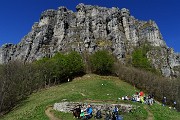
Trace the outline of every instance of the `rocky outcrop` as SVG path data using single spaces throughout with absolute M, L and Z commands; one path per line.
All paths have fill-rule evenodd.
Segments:
M 113 104 L 105 103 L 107 104 L 94 103 L 90 103 L 91 106 L 93 110 L 93 114 L 94 114 L 98 111 L 96 110 L 101 110 L 102 112 L 105 111 L 110 111 L 112 112 L 114 110 L 115 106 L 118 107 L 119 111 L 128 113 L 135 109 L 135 108 L 139 108 L 138 107 L 130 105 L 131 104 Z M 68 113 L 69 112 L 71 113 L 75 108 L 79 108 L 79 105 L 81 109 L 84 110 L 86 109 L 88 104 L 85 104 L 81 102 L 59 102 L 61 103 L 56 103 L 53 105 L 53 109 L 59 111 Z
M 164 76 L 168 76 L 177 74 L 179 69 L 175 71 L 173 67 L 180 66 L 180 55 L 174 53 L 172 49 L 169 49 L 164 41 L 156 23 L 152 20 L 146 21 L 141 21 L 132 17 L 128 9 L 109 8 L 80 4 L 76 8 L 76 12 L 69 10 L 65 7 L 60 7 L 56 10 L 49 10 L 45 11 L 41 14 L 39 22 L 34 23 L 30 32 L 23 38 L 19 44 L 15 45 L 11 44 L 7 44 L 3 45 L 0 49 L 0 63 L 5 63 L 9 61 L 16 60 L 20 60 L 24 62 L 31 62 L 39 59 L 43 57 L 50 57 L 54 55 L 57 51 L 66 52 L 70 50 L 74 50 L 80 53 L 87 52 L 92 53 L 97 50 L 104 49 L 110 50 L 115 56 L 124 63 L 126 63 L 126 58 L 128 54 L 131 54 L 135 47 L 140 47 L 143 43 L 148 42 L 150 45 L 160 49 L 155 49 L 151 51 L 147 54 L 149 59 L 152 61 L 152 65 L 161 70 Z

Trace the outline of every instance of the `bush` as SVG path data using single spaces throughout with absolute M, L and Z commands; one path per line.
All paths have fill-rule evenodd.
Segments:
M 30 64 L 24 64 L 20 62 L 14 61 L 0 66 L 0 113 L 4 111 L 8 111 L 17 104 L 20 100 L 24 99 L 36 89 L 37 89 L 41 86 L 42 82 L 43 81 L 39 81 L 39 80 L 36 73 L 36 69 Z
M 150 62 L 147 58 L 146 53 L 146 51 L 142 48 L 138 48 L 140 49 L 137 49 L 133 52 L 132 57 L 132 64 L 134 67 L 141 68 L 147 70 L 153 69 L 152 68 Z
M 108 74 L 112 73 L 112 69 L 114 62 L 114 58 L 108 51 L 104 51 L 104 50 L 102 51 L 98 51 L 91 55 L 90 58 L 91 63 L 93 71 L 94 72 L 100 74 Z
M 171 79 L 162 77 L 151 72 L 143 71 L 145 70 L 140 70 L 136 68 L 131 67 L 127 67 L 123 65 L 122 64 L 117 62 L 116 64 L 115 62 L 114 69 L 115 70 L 114 72 L 119 78 L 127 82 L 140 89 L 141 90 L 145 90 L 143 91 L 150 93 L 148 94 L 153 94 L 156 99 L 160 101 L 162 100 L 163 96 L 166 96 L 168 101 L 168 104 L 171 105 L 175 99 L 177 102 L 178 110 L 180 110 L 180 84 L 179 80 Z
M 44 79 L 45 80 L 47 85 L 54 83 L 54 84 L 64 82 L 68 80 L 66 79 L 71 79 L 75 76 L 84 72 L 84 64 L 82 58 L 80 54 L 74 51 L 71 52 L 67 54 L 56 53 L 52 58 L 44 58 L 36 62 L 39 67 L 40 72 L 42 79 Z
M 73 51 L 68 54 L 67 55 L 67 64 L 68 62 L 67 67 L 68 71 L 67 75 L 71 77 L 74 76 L 75 76 L 84 72 L 84 66 L 85 66 L 83 62 L 83 60 L 80 54 L 74 51 Z
M 43 58 L 33 63 L 30 63 L 26 64 L 16 61 L 17 62 L 12 62 L 2 65 L 0 65 L 0 116 L 2 112 L 5 112 L 11 110 L 17 103 L 23 99 L 24 99 L 34 91 L 39 89 L 40 88 L 44 87 L 49 86 L 52 84 L 56 84 L 58 83 L 67 81 L 68 78 L 71 78 L 83 72 L 84 70 L 84 64 L 82 59 L 80 55 L 76 52 L 69 52 L 71 53 L 65 55 L 63 54 L 57 53 L 54 57 L 50 58 Z

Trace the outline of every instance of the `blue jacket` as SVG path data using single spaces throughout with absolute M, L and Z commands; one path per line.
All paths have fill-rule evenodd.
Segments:
M 92 110 L 91 106 L 90 108 L 87 108 L 86 112 L 88 113 L 86 114 L 92 115 L 93 110 Z

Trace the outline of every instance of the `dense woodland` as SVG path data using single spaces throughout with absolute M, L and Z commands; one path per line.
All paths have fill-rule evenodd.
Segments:
M 114 56 L 110 53 L 106 51 L 98 51 L 91 55 L 84 53 L 81 55 L 78 53 L 73 51 L 66 54 L 57 53 L 51 58 L 43 58 L 39 60 L 32 63 L 22 63 L 18 61 L 10 62 L 6 64 L 0 65 L 0 113 L 3 114 L 10 110 L 14 107 L 18 105 L 18 103 L 27 98 L 31 93 L 36 92 L 40 89 L 52 86 L 53 85 L 60 84 L 66 82 L 71 81 L 74 77 L 82 75 L 86 73 L 94 73 L 104 75 L 116 75 L 121 79 L 150 94 L 153 94 L 157 100 L 161 101 L 162 97 L 166 95 L 169 104 L 171 105 L 174 100 L 178 101 L 177 102 L 178 108 L 180 110 L 180 93 L 180 78 L 175 79 L 165 78 L 158 74 L 149 64 L 148 59 L 145 59 L 143 54 L 145 54 L 140 51 L 142 50 L 138 50 L 132 54 L 132 66 L 123 65 L 120 61 L 116 60 Z

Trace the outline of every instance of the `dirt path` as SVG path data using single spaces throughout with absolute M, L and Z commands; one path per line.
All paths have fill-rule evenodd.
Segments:
M 144 109 L 148 112 L 148 116 L 147 120 L 154 120 L 154 117 L 152 113 L 147 106 L 144 106 Z
M 52 108 L 53 110 L 52 106 L 48 106 L 45 111 L 45 113 L 49 118 L 49 120 L 62 120 L 60 119 L 55 117 L 53 113 L 51 113 Z
M 53 113 L 50 111 L 53 110 L 52 106 L 48 106 L 45 111 L 45 113 L 49 118 L 49 120 L 62 120 L 60 119 L 55 117 Z M 147 120 L 154 120 L 154 118 L 153 113 L 149 110 L 148 106 L 144 106 L 144 109 L 148 112 L 148 116 Z M 90 102 L 103 102 L 99 100 L 97 100 L 99 101 L 93 100 L 87 100 L 88 102 L 92 101 Z

